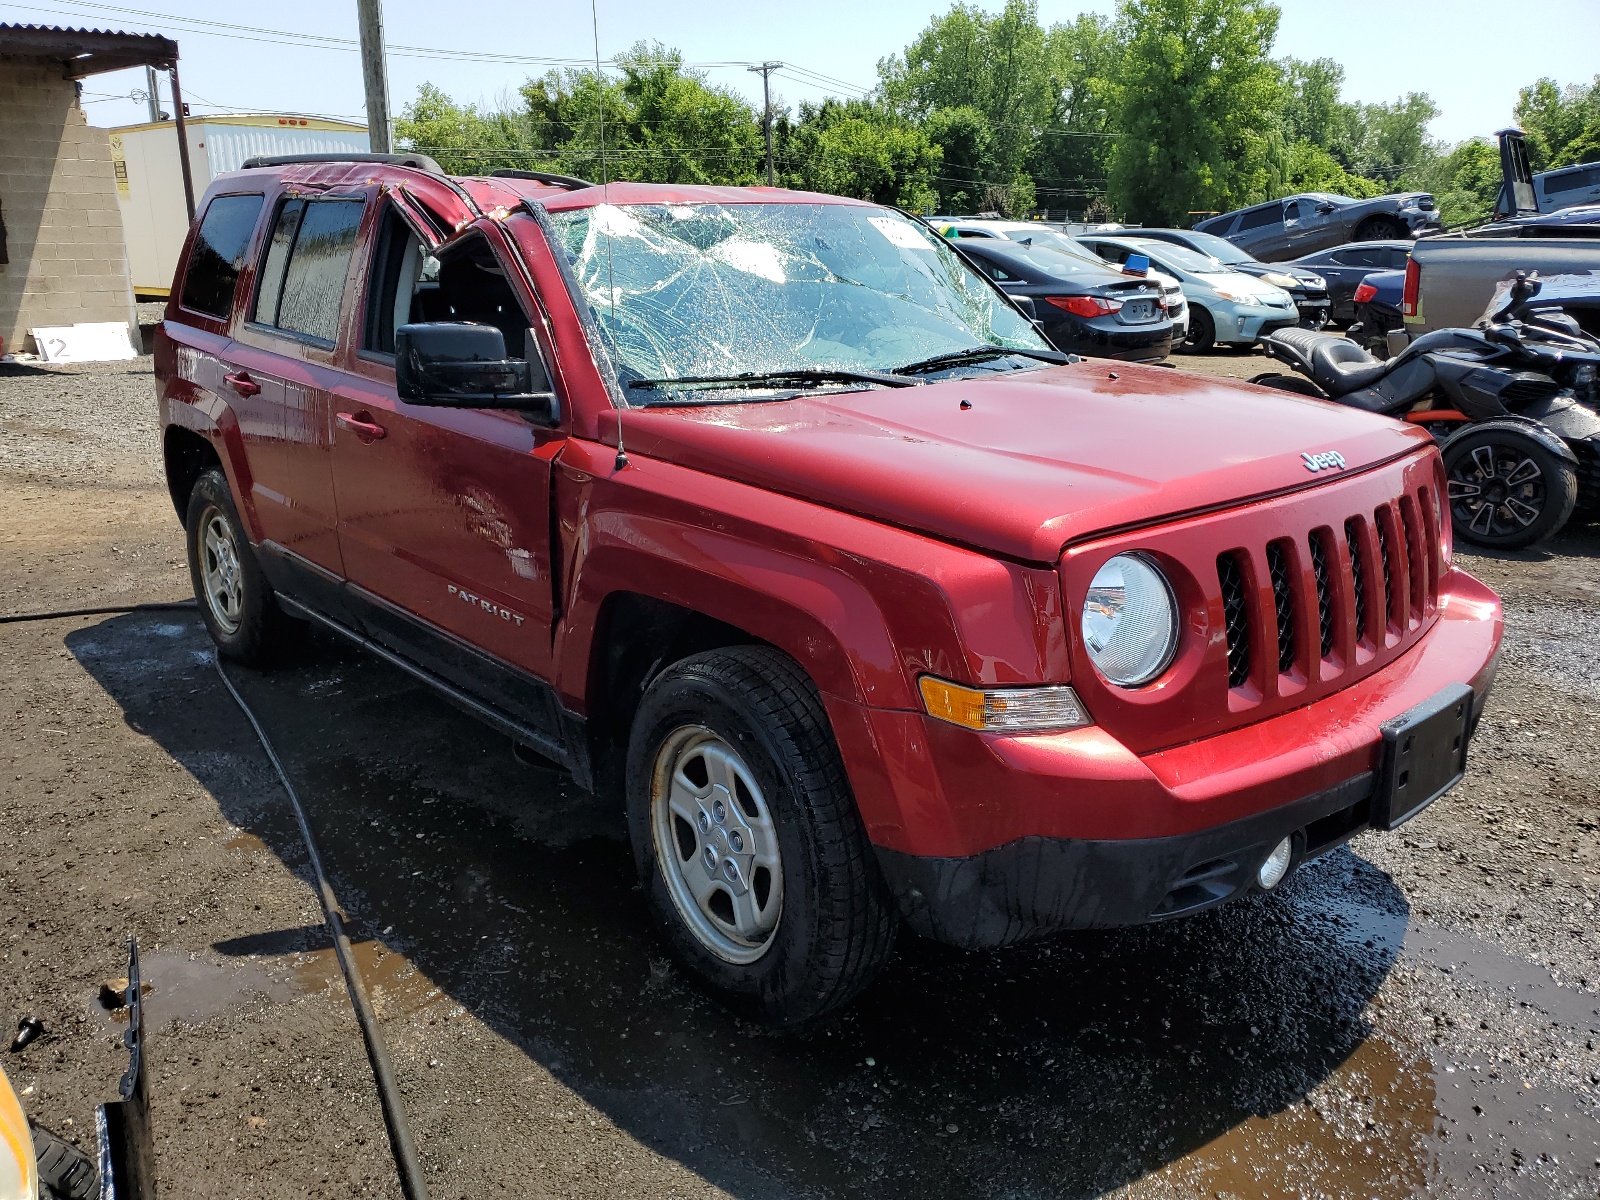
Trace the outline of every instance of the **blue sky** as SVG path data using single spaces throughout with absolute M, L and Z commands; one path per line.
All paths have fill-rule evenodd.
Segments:
M 1410 90 L 1429 92 L 1443 112 L 1430 131 L 1445 142 L 1491 132 L 1509 121 L 1518 87 L 1544 74 L 1564 83 L 1589 80 L 1600 71 L 1600 0 L 1547 0 L 1510 11 L 1502 0 L 1285 0 L 1276 54 L 1333 58 L 1346 66 L 1346 99 L 1383 102 Z M 179 39 L 184 88 L 194 111 L 282 110 L 364 118 L 358 55 L 337 43 L 314 47 L 175 20 L 226 22 L 334 39 L 356 38 L 356 0 L 275 0 L 271 5 L 194 0 L 126 0 L 121 6 L 66 0 L 33 0 L 29 3 L 0 2 L 0 20 L 162 32 Z M 657 0 L 597 0 L 601 57 L 606 58 L 640 40 L 658 40 L 705 67 L 712 79 L 759 99 L 761 81 L 742 64 L 771 58 L 791 64 L 774 81 L 776 93 L 789 104 L 874 85 L 876 60 L 900 49 L 948 5 L 944 0 L 810 0 L 799 4 L 751 4 L 746 0 L 697 0 L 690 4 L 665 4 Z M 462 99 L 492 102 L 547 66 L 530 62 L 454 60 L 429 56 L 435 51 L 471 51 L 556 59 L 591 58 L 594 50 L 589 5 L 584 0 L 473 6 L 426 0 L 385 0 L 386 33 L 391 47 L 427 47 L 422 51 L 393 50 L 389 62 L 392 101 L 397 112 L 425 80 Z M 144 120 L 144 106 L 126 98 L 144 83 L 142 71 L 95 76 L 86 83 L 87 110 L 94 124 L 113 125 Z M 1047 25 L 1085 11 L 1111 13 L 1115 0 L 1040 0 L 1040 18 Z

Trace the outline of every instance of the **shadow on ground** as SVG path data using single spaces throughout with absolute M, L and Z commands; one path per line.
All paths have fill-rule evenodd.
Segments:
M 1362 1012 L 1392 965 L 1408 910 L 1389 878 L 1346 850 L 1306 869 L 1280 893 L 1172 925 L 1076 936 L 1002 953 L 960 954 L 905 936 L 890 971 L 828 1028 L 803 1038 L 775 1036 L 731 1017 L 683 982 L 646 920 L 619 818 L 553 772 L 515 762 L 506 742 L 385 665 L 319 640 L 301 662 L 266 675 L 232 670 L 302 793 L 338 892 L 359 933 L 401 951 L 437 988 L 554 1074 L 629 1134 L 736 1195 L 1091 1196 L 1147 1174 L 1259 1117 L 1292 1108 L 1367 1038 Z M 305 859 L 285 804 L 256 807 L 242 781 L 261 778 L 264 759 L 217 749 L 241 743 L 242 720 L 215 677 L 199 621 L 132 613 L 69 635 L 66 646 L 120 704 L 130 725 L 160 743 L 216 797 L 223 815 L 303 874 Z M 1425 1078 L 1390 1085 L 1401 1114 L 1388 1137 L 1411 1138 L 1431 1128 L 1433 1089 Z M 1397 1143 L 1345 1181 L 1370 1195 L 1414 1157 Z M 301 949 L 319 936 L 309 929 L 216 945 L 225 956 Z

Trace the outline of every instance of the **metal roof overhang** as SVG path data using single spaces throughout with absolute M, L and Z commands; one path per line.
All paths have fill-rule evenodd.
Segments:
M 0 24 L 0 59 L 18 59 L 60 63 L 65 78 L 74 80 L 97 74 L 140 66 L 171 69 L 178 59 L 178 46 L 175 40 L 160 35 L 29 25 Z

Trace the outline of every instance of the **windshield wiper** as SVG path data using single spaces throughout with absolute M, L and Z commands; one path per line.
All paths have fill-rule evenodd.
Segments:
M 861 382 L 893 387 L 916 386 L 918 382 L 899 375 L 865 370 L 818 368 L 801 368 L 768 372 L 753 372 L 722 376 L 704 376 L 635 380 L 628 383 L 628 388 L 655 390 L 686 386 L 746 386 L 773 383 L 817 384 L 835 382 Z
M 971 362 L 976 362 L 999 357 L 1022 356 L 1058 364 L 1068 364 L 1081 361 L 1077 356 L 1054 351 L 993 346 L 978 346 L 933 356 L 893 369 L 896 375 L 916 374 Z

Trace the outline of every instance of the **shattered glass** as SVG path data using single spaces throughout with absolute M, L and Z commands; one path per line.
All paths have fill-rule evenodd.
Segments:
M 1005 299 L 966 267 L 941 239 L 891 209 L 841 204 L 707 204 L 603 205 L 549 214 L 627 390 L 630 381 L 832 369 L 887 371 L 936 355 L 982 346 L 1048 351 L 1048 345 Z M 629 400 L 648 404 L 654 396 L 634 391 Z

